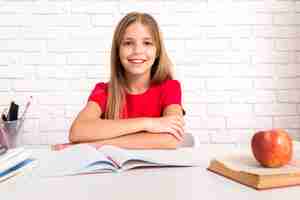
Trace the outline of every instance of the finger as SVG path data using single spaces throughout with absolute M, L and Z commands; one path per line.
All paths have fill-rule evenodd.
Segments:
M 185 127 L 185 121 L 183 117 L 182 116 L 178 117 L 181 119 L 179 119 L 183 127 L 184 125 Z
M 56 149 L 56 145 L 51 145 L 51 150 L 56 151 L 57 147 Z
M 180 140 L 183 140 L 183 133 L 181 131 L 177 130 L 176 131 L 180 138 Z
M 172 132 L 169 132 L 169 134 L 170 134 L 178 141 L 182 141 L 182 140 L 179 134 L 177 133 L 176 132 L 176 131 Z
M 185 121 L 183 117 L 180 118 L 182 119 L 180 119 L 183 126 L 185 126 Z
M 51 148 L 53 151 L 58 151 L 62 149 L 62 145 L 60 144 L 54 144 L 56 145 L 52 145 Z
M 185 122 L 182 116 L 176 116 L 176 118 L 174 120 L 182 126 L 185 126 Z
M 184 132 L 183 128 L 180 126 L 174 125 L 173 124 L 172 129 L 176 130 L 176 132 L 181 136 L 179 137 L 183 138 Z
M 180 129 L 182 130 L 183 133 L 184 127 L 180 122 L 176 121 L 174 121 L 172 125 L 172 126 L 176 126 Z
M 72 145 L 73 144 L 67 143 L 63 144 L 56 144 L 52 146 L 52 150 L 57 151 L 64 149 Z
M 169 129 L 166 131 L 164 132 L 167 134 L 169 134 L 173 136 L 173 138 L 174 136 L 176 140 L 181 141 L 180 135 L 178 134 L 176 130 L 169 128 L 171 129 Z
M 182 141 L 183 139 L 181 135 L 180 135 L 176 129 L 172 129 L 168 132 L 171 133 L 178 141 Z
M 184 120 L 182 119 L 184 118 L 178 115 L 170 115 L 172 116 L 168 116 L 167 115 L 166 120 L 167 118 L 166 123 L 175 123 L 183 127 L 185 124 Z

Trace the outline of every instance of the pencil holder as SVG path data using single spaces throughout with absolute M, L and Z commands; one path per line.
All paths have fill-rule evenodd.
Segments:
M 21 140 L 23 129 L 24 118 L 20 118 L 20 119 L 12 121 L 1 121 L 0 124 L 0 144 L 10 149 L 10 148 L 14 148 L 20 146 L 21 144 Z

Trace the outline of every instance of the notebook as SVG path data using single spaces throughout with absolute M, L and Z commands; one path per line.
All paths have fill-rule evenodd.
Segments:
M 34 159 L 31 158 L 31 152 L 28 150 L 21 147 L 20 148 L 16 148 L 10 149 L 4 154 L 0 156 L 0 182 L 1 182 L 21 173 L 33 167 Z

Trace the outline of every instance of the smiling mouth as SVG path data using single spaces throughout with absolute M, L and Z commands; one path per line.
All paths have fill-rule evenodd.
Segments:
M 127 60 L 131 63 L 137 64 L 141 64 L 145 62 L 147 60 L 141 59 L 129 59 Z

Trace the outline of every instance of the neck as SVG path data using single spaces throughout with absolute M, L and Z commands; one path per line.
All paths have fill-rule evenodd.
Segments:
M 149 88 L 150 84 L 150 78 L 140 77 L 134 77 L 136 78 L 131 77 L 127 79 L 127 89 L 129 93 L 136 94 L 142 93 L 146 91 Z

